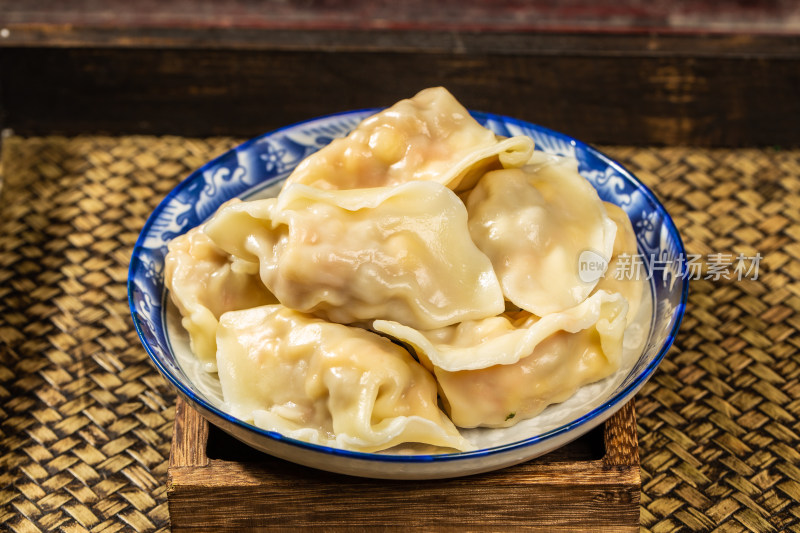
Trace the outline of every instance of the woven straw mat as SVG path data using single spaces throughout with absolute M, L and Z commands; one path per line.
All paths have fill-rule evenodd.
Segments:
M 13 531 L 148 531 L 169 528 L 165 486 L 175 396 L 149 361 L 133 329 L 126 298 L 126 276 L 131 249 L 149 213 L 176 183 L 204 162 L 236 144 L 234 139 L 197 140 L 172 137 L 11 138 L 3 142 L 0 216 L 0 522 Z M 673 217 L 691 254 L 729 253 L 762 256 L 757 280 L 692 280 L 687 314 L 674 347 L 636 400 L 642 468 L 641 523 L 643 530 L 657 532 L 691 530 L 800 532 L 800 177 L 800 151 L 614 147 L 606 149 L 654 190 Z

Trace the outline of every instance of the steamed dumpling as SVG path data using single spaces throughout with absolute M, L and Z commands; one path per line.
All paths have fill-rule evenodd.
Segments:
M 459 450 L 473 449 L 455 427 L 507 427 L 538 414 L 549 405 L 567 400 L 581 386 L 605 378 L 620 369 L 625 328 L 636 314 L 646 283 L 614 277 L 627 255 L 637 254 L 636 237 L 625 212 L 602 201 L 571 159 L 533 151 L 533 140 L 527 137 L 501 138 L 479 124 L 443 87 L 428 89 L 364 120 L 353 132 L 306 158 L 290 175 L 278 198 L 226 204 L 202 227 L 172 241 L 166 259 L 165 280 L 189 334 L 193 351 L 220 382 L 227 413 L 285 437 L 351 450 L 373 452 L 409 445 Z M 608 271 L 587 276 L 579 268 L 585 254 Z
M 224 399 L 233 415 L 268 430 L 313 443 L 366 452 L 380 451 L 403 443 L 419 443 L 465 451 L 471 447 L 437 405 L 437 388 L 432 376 L 402 348 L 384 338 L 363 329 L 331 323 L 293 311 L 281 305 L 274 305 L 223 314 L 218 334 L 219 375 Z
M 319 151 L 306 158 L 288 178 L 287 185 L 304 184 L 323 189 L 349 189 L 390 186 L 416 180 L 432 180 L 456 189 L 468 188 L 490 167 L 519 166 L 525 163 L 533 151 L 533 142 L 529 137 L 520 136 L 507 139 L 498 139 L 493 132 L 481 126 L 457 100 L 443 87 L 424 89 L 411 99 L 402 100 L 391 107 L 366 119 L 345 138 L 335 140 Z
M 469 238 L 466 209 L 454 193 L 437 182 L 409 182 L 392 188 L 325 191 L 302 185 L 292 185 L 284 189 L 278 198 L 241 203 L 221 210 L 207 225 L 206 232 L 223 249 L 242 260 L 260 263 L 260 274 L 264 283 L 286 307 L 341 323 L 351 323 L 376 319 L 394 320 L 419 329 L 430 329 L 498 314 L 504 310 L 502 292 L 489 260 Z
M 612 254 L 616 229 L 596 191 L 578 172 L 576 160 L 537 153 L 527 167 L 492 171 L 486 174 L 468 196 L 469 230 L 474 242 L 491 260 L 501 284 L 505 298 L 521 308 L 540 316 L 570 308 L 584 300 L 597 285 L 597 278 L 584 282 L 578 268 L 581 255 L 585 250 L 600 256 L 606 263 Z
M 215 338 L 218 319 L 224 312 L 277 302 L 260 280 L 257 264 L 231 259 L 228 254 L 214 244 L 199 226 L 172 240 L 168 245 L 168 252 L 165 258 L 165 283 L 170 292 L 170 296 L 182 316 L 182 324 L 188 333 L 192 350 L 208 372 L 216 371 L 216 343 Z
M 600 291 L 576 307 L 540 318 L 524 311 L 473 321 L 431 331 L 418 331 L 401 324 L 385 321 L 375 321 L 372 328 L 412 346 L 422 363 L 434 372 L 447 410 L 454 423 L 461 427 L 498 427 L 509 426 L 538 414 L 548 405 L 566 400 L 581 386 L 606 377 L 620 368 L 627 301 L 620 295 Z

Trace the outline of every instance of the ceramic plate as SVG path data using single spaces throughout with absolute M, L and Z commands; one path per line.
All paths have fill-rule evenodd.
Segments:
M 238 420 L 225 412 L 217 381 L 195 365 L 176 311 L 168 301 L 163 280 L 164 258 L 169 240 L 204 222 L 224 202 L 236 196 L 244 199 L 276 195 L 283 181 L 300 161 L 338 137 L 346 136 L 362 119 L 378 110 L 362 110 L 314 119 L 257 137 L 211 161 L 185 179 L 161 203 L 146 222 L 131 257 L 128 285 L 130 307 L 138 335 L 156 367 L 188 402 L 213 423 L 240 440 L 264 452 L 300 464 L 334 472 L 375 478 L 416 479 L 453 477 L 497 469 L 542 455 L 579 437 L 604 421 L 630 400 L 652 374 L 672 343 L 683 315 L 689 285 L 682 275 L 683 244 L 671 218 L 651 192 L 623 167 L 595 149 L 565 135 L 520 120 L 492 114 L 473 112 L 473 116 L 484 126 L 503 136 L 524 135 L 532 137 L 538 150 L 578 159 L 580 173 L 590 181 L 602 199 L 620 206 L 629 214 L 637 235 L 640 255 L 652 274 L 648 301 L 627 335 L 622 368 L 615 375 L 582 388 L 568 401 L 548 407 L 542 414 L 509 428 L 463 430 L 464 435 L 479 447 L 475 451 L 456 453 L 366 453 L 346 451 L 294 440 Z

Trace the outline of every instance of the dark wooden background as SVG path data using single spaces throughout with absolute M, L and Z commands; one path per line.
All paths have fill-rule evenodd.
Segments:
M 388 105 L 427 86 L 445 85 L 469 108 L 518 116 L 594 143 L 724 146 L 766 145 L 783 147 L 800 145 L 800 3 L 793 0 L 613 1 L 570 0 L 563 2 L 449 0 L 438 2 L 373 0 L 269 1 L 235 0 L 124 0 L 22 1 L 0 0 L 0 120 L 3 127 L 18 134 L 134 133 L 250 136 L 310 117 L 349 109 Z

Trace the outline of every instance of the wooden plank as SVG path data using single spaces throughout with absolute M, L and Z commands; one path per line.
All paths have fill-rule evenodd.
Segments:
M 702 57 L 741 57 L 792 58 L 800 55 L 800 27 L 796 32 L 772 34 L 746 33 L 684 33 L 626 32 L 615 33 L 603 32 L 500 31 L 494 28 L 435 31 L 411 27 L 402 31 L 390 29 L 331 28 L 327 29 L 236 27 L 201 28 L 190 26 L 92 26 L 28 24 L 23 27 L 10 25 L 0 37 L 0 48 L 38 47 L 103 48 L 171 48 L 288 51 L 363 52 L 447 53 L 463 55 L 486 53 L 532 55 L 559 55 L 661 57 L 681 56 Z
M 758 145 L 798 146 L 800 137 L 796 119 L 800 114 L 800 56 L 660 56 L 557 54 L 349 52 L 174 49 L 70 49 L 8 48 L 0 50 L 0 107 L 5 111 L 4 125 L 22 135 L 49 133 L 76 134 L 89 132 L 251 136 L 315 116 L 357 108 L 388 105 L 427 86 L 445 85 L 469 108 L 516 116 L 569 134 L 587 142 L 611 144 L 733 146 Z
M 198 447 L 195 443 L 207 442 L 209 433 L 209 425 L 196 410 L 192 409 L 185 401 L 179 400 L 176 405 L 176 413 L 173 428 L 173 436 L 170 455 L 169 468 L 196 467 L 207 466 L 209 458 L 202 447 Z
M 467 483 L 453 484 L 428 482 L 421 491 L 415 486 L 393 491 L 380 490 L 374 485 L 359 486 L 362 490 L 355 494 L 351 483 L 339 483 L 335 487 L 310 481 L 290 488 L 265 491 L 250 488 L 248 492 L 227 488 L 181 490 L 170 494 L 172 531 L 198 530 L 240 531 L 244 528 L 302 528 L 362 530 L 366 528 L 408 528 L 416 530 L 538 530 L 579 532 L 614 531 L 639 531 L 638 498 L 634 500 L 630 491 L 621 493 L 617 484 L 565 486 L 559 490 L 542 491 L 521 485 L 499 484 L 489 490 L 479 491 Z M 306 490 L 309 497 L 298 501 L 295 489 Z M 364 499 L 363 494 L 370 494 L 372 498 Z M 217 509 L 212 513 L 202 512 L 210 509 Z
M 599 439 L 591 433 L 554 453 L 519 465 L 493 472 L 455 479 L 419 481 L 373 480 L 323 472 L 292 464 L 251 450 L 212 427 L 207 434 L 218 440 L 212 453 L 208 439 L 174 444 L 172 449 L 196 447 L 217 456 L 209 458 L 201 451 L 203 465 L 184 463 L 192 455 L 183 451 L 170 463 L 168 495 L 172 529 L 178 531 L 199 528 L 221 531 L 233 531 L 261 527 L 289 528 L 310 527 L 329 529 L 398 528 L 449 530 L 544 529 L 559 531 L 638 531 L 640 479 L 633 406 L 629 404 L 606 422 Z M 208 424 L 179 401 L 176 419 L 185 418 L 189 424 Z M 181 439 L 190 434 L 201 435 L 202 431 L 182 431 Z M 603 444 L 622 447 L 617 451 L 604 449 Z M 586 445 L 596 449 L 587 458 Z
M 728 33 L 797 34 L 800 27 L 800 7 L 795 2 L 762 0 L 743 2 L 719 2 L 711 0 L 678 3 L 670 0 L 570 0 L 566 2 L 521 2 L 517 0 L 443 0 L 433 3 L 422 0 L 408 0 L 399 5 L 391 0 L 332 0 L 324 2 L 286 2 L 282 0 L 225 0 L 165 0 L 158 2 L 143 0 L 73 0 L 67 3 L 42 0 L 0 0 L 0 21 L 9 33 L 5 38 L 13 45 L 35 42 L 73 40 L 96 30 L 112 29 L 133 39 L 128 45 L 136 43 L 138 31 L 161 28 L 187 28 L 202 31 L 214 30 L 224 34 L 246 29 L 267 30 L 417 30 L 431 32 L 500 32 L 683 33 Z
M 387 105 L 430 85 L 447 85 L 468 107 L 518 116 L 595 143 L 719 146 L 800 145 L 796 117 L 800 116 L 800 3 L 759 0 L 721 3 L 709 0 L 678 4 L 669 0 L 574 0 L 558 3 L 477 0 L 411 1 L 398 6 L 389 0 L 334 0 L 323 2 L 228 0 L 77 0 L 69 2 L 0 0 L 0 124 L 21 134 L 135 133 L 251 136 L 310 117 L 355 108 Z

